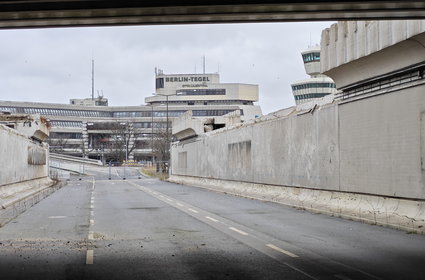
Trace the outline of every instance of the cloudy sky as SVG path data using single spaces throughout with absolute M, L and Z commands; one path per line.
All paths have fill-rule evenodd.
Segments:
M 85 98 L 91 96 L 91 58 L 95 59 L 95 89 L 109 99 L 110 105 L 143 105 L 145 97 L 152 95 L 154 91 L 154 67 L 162 69 L 165 74 L 202 73 L 202 56 L 206 56 L 206 73 L 220 72 L 221 82 L 234 82 L 258 84 L 260 88 L 260 104 L 265 114 L 294 104 L 290 84 L 294 81 L 307 78 L 303 66 L 300 53 L 310 45 L 319 44 L 322 30 L 330 26 L 331 22 L 313 22 L 311 23 L 291 23 L 196 25 L 115 27 L 50 29 L 8 30 L 0 30 L 0 100 L 69 103 L 70 98 Z

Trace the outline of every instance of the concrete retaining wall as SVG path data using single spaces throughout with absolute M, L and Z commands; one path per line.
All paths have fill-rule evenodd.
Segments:
M 0 227 L 2 226 L 50 194 L 63 185 L 63 183 L 58 183 L 52 180 L 48 176 L 48 150 L 47 145 L 31 140 L 27 136 L 5 126 L 0 124 Z
M 29 140 L 28 137 L 18 132 L 3 125 L 0 125 L 0 189 L 1 186 L 34 179 L 46 177 L 48 176 L 48 148 L 43 144 L 36 143 Z
M 399 198 L 418 199 L 425 199 L 425 87 L 423 85 L 347 103 L 325 105 L 311 112 L 300 112 L 272 120 L 246 125 L 239 128 L 210 133 L 205 137 L 184 141 L 172 146 L 172 162 L 171 175 L 177 175 L 283 186 L 300 187 L 310 189 L 351 192 Z
M 14 184 L 7 185 L 0 188 L 0 228 L 16 217 L 52 193 L 66 184 L 66 181 L 59 182 L 55 182 L 46 177 L 44 178 L 31 180 Z

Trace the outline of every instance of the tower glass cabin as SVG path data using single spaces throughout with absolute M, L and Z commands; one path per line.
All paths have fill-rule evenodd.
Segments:
M 336 86 L 333 80 L 325 75 L 321 74 L 320 67 L 321 69 L 320 60 L 320 46 L 316 46 L 308 49 L 302 52 L 302 56 L 305 70 L 308 75 L 310 75 L 310 79 L 301 80 L 291 84 L 293 94 L 297 105 L 319 98 L 323 97 L 330 94 L 336 93 Z

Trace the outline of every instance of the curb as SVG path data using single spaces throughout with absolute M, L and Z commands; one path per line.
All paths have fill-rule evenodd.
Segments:
M 411 200 L 371 195 L 303 188 L 238 182 L 214 179 L 175 175 L 173 175 L 167 180 L 170 182 L 189 185 L 248 198 L 277 203 L 315 213 L 324 214 L 365 223 L 387 227 L 412 233 L 425 234 L 425 201 L 419 200 Z
M 2 204 L 0 210 L 0 227 L 2 227 L 21 214 L 57 190 L 61 188 L 68 183 L 65 181 L 60 181 L 46 186 L 46 187 L 12 201 Z

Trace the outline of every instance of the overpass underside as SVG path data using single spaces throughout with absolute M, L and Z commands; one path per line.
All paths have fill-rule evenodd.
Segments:
M 425 1 L 419 1 L 281 1 L 237 0 L 171 1 L 139 1 L 125 0 L 121 1 L 101 0 L 15 0 L 15 1 L 0 1 L 0 29 L 56 27 L 98 26 L 129 25 L 182 24 L 221 23 L 300 21 L 380 19 L 412 19 L 425 18 Z

